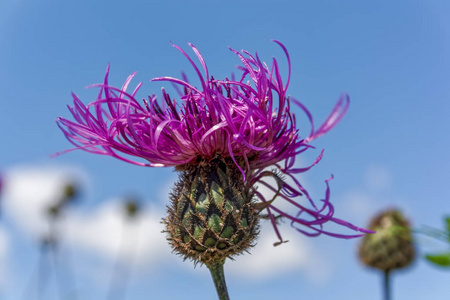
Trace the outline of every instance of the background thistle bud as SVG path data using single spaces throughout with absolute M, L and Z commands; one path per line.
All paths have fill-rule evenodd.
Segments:
M 406 267 L 415 259 L 415 251 L 409 223 L 398 210 L 387 210 L 376 216 L 370 223 L 369 229 L 377 233 L 364 236 L 359 249 L 359 256 L 363 263 L 370 267 L 379 269 L 385 272 Z
M 171 195 L 171 205 L 168 209 L 168 216 L 164 221 L 169 236 L 168 239 L 175 252 L 195 261 L 208 264 L 213 261 L 222 261 L 226 258 L 240 253 L 250 247 L 258 232 L 258 211 L 254 206 L 252 199 L 253 194 L 251 189 L 244 183 L 242 174 L 232 161 L 218 157 L 208 162 L 203 161 L 196 165 L 186 166 L 182 171 Z
M 59 217 L 61 213 L 62 210 L 69 204 L 75 200 L 79 193 L 79 189 L 78 189 L 77 185 L 76 185 L 72 183 L 66 183 L 62 188 L 61 194 L 59 198 L 52 204 L 47 208 L 46 212 L 50 217 L 55 218 Z
M 63 196 L 67 201 L 69 201 L 76 197 L 79 192 L 77 188 L 74 184 L 69 183 L 64 187 Z
M 123 205 L 123 208 L 127 217 L 131 219 L 135 218 L 138 214 L 139 213 L 141 208 L 139 203 L 136 199 L 132 198 L 130 198 L 126 200 Z

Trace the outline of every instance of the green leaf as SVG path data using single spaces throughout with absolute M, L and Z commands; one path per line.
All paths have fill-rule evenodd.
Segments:
M 445 253 L 434 255 L 426 255 L 425 258 L 431 262 L 438 265 L 446 267 L 450 267 L 450 252 L 446 253 Z
M 445 218 L 446 226 L 448 241 L 450 242 L 450 217 L 447 217 Z

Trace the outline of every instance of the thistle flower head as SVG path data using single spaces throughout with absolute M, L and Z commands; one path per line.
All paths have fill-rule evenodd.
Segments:
M 260 60 L 257 54 L 253 55 L 246 51 L 240 52 L 230 49 L 243 64 L 238 67 L 241 73 L 238 78 L 216 79 L 210 75 L 204 59 L 195 46 L 189 44 L 198 59 L 201 69 L 184 50 L 173 44 L 191 63 L 200 81 L 200 86 L 191 85 L 186 78 L 159 77 L 152 80 L 171 82 L 177 89 L 180 97 L 172 99 L 163 88 L 161 102 L 154 94 L 139 102 L 135 97 L 142 83 L 129 93 L 128 87 L 135 73 L 131 74 L 120 89 L 112 86 L 108 83 L 109 65 L 103 84 L 92 85 L 99 89 L 98 98 L 86 105 L 73 93 L 74 105 L 70 108 L 74 121 L 58 117 L 57 122 L 67 138 L 75 147 L 93 153 L 111 156 L 136 165 L 152 167 L 174 167 L 188 177 L 197 169 L 201 169 L 203 187 L 211 188 L 212 181 L 220 182 L 215 174 L 212 179 L 203 173 L 210 168 L 209 163 L 215 161 L 217 165 L 234 166 L 241 175 L 242 186 L 235 189 L 232 193 L 245 194 L 247 198 L 242 204 L 242 208 L 251 202 L 255 211 L 265 209 L 267 217 L 271 221 L 281 244 L 283 240 L 278 228 L 277 217 L 281 216 L 299 231 L 311 236 L 322 234 L 343 238 L 357 237 L 362 234 L 346 235 L 330 232 L 323 229 L 325 223 L 332 222 L 362 233 L 371 232 L 334 217 L 334 210 L 330 201 L 330 193 L 327 179 L 325 197 L 318 206 L 295 176 L 307 171 L 321 160 L 322 152 L 310 166 L 300 168 L 295 165 L 296 157 L 310 148 L 313 140 L 326 133 L 338 123 L 348 109 L 349 99 L 346 94 L 342 94 L 326 120 L 317 130 L 314 126 L 312 116 L 303 104 L 288 96 L 287 91 L 290 81 L 290 58 L 284 45 L 276 41 L 286 55 L 289 70 L 286 82 L 282 79 L 277 60 L 273 59 L 270 66 Z M 296 118 L 290 108 L 294 104 L 301 109 L 311 124 L 311 130 L 302 136 L 296 126 Z M 180 193 L 171 197 L 192 203 L 182 208 L 195 210 L 199 200 L 194 198 L 184 199 Z M 275 202 L 254 188 L 258 185 L 265 186 L 277 196 Z M 279 208 L 279 201 L 286 201 L 293 205 L 293 211 L 286 211 Z M 181 184 L 175 189 L 180 191 L 193 187 Z M 243 218 L 239 213 L 232 216 L 238 222 Z M 227 214 L 221 211 L 221 220 L 225 222 Z M 175 211 L 181 207 L 178 202 L 171 208 Z M 183 223 L 184 215 L 178 215 L 179 222 Z M 220 238 L 221 232 L 216 228 L 216 238 Z M 222 171 L 236 173 L 228 167 Z M 211 215 L 206 215 L 206 226 Z

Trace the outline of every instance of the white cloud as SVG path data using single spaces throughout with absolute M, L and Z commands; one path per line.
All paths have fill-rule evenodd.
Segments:
M 60 229 L 65 235 L 63 239 L 77 247 L 103 255 L 113 259 L 119 254 L 120 258 L 128 259 L 132 256 L 150 261 L 155 257 L 160 257 L 162 252 L 169 252 L 165 237 L 161 232 L 163 228 L 159 221 L 164 214 L 158 211 L 143 210 L 139 216 L 131 222 L 126 222 L 123 211 L 121 199 L 111 199 L 89 212 L 79 211 L 74 207 L 66 212 Z M 46 235 L 49 229 L 48 216 L 45 211 L 61 197 L 65 184 L 76 175 L 77 179 L 87 177 L 81 172 L 72 168 L 63 167 L 35 166 L 31 167 L 19 167 L 5 172 L 5 182 L 3 192 L 3 211 L 25 233 L 36 239 Z M 146 252 L 147 256 L 140 254 Z
M 6 230 L 2 227 L 0 227 L 0 286 L 6 285 L 7 284 L 8 276 L 8 261 L 7 257 L 9 253 L 10 241 L 9 235 L 8 234 Z
M 111 259 L 118 257 L 125 262 L 130 262 L 140 265 L 146 265 L 160 261 L 161 259 L 170 254 L 170 250 L 163 233 L 161 233 L 163 226 L 160 222 L 161 213 L 151 210 L 143 210 L 135 219 L 131 220 L 126 219 L 121 202 L 117 199 L 111 199 L 103 204 L 95 210 L 89 213 L 76 212 L 69 215 L 64 224 L 65 229 L 68 241 L 75 246 L 91 251 Z
M 266 280 L 283 274 L 302 271 L 305 277 L 312 281 L 317 283 L 325 281 L 330 277 L 331 271 L 331 267 L 323 262 L 314 250 L 310 240 L 291 228 L 281 228 L 285 229 L 282 233 L 284 239 L 290 241 L 274 247 L 273 243 L 278 241 L 274 233 L 270 222 L 265 221 L 262 225 L 262 229 L 256 246 L 250 250 L 250 254 L 246 254 L 236 257 L 234 261 L 228 262 L 227 269 L 233 276 L 242 277 L 253 280 Z
M 4 186 L 2 191 L 3 207 L 5 215 L 13 220 L 15 224 L 25 232 L 30 233 L 34 236 L 40 237 L 48 233 L 48 218 L 46 211 L 50 205 L 54 204 L 61 198 L 63 191 L 63 187 L 74 179 L 85 181 L 85 176 L 80 170 L 69 167 L 55 167 L 47 166 L 45 167 L 17 167 L 4 173 Z

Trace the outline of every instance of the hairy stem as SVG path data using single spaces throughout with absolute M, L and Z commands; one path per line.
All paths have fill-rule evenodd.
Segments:
M 221 261 L 214 261 L 207 264 L 206 264 L 210 272 L 215 285 L 219 300 L 228 300 L 230 299 L 228 293 L 226 285 L 225 277 L 224 272 L 224 264 L 225 260 Z

